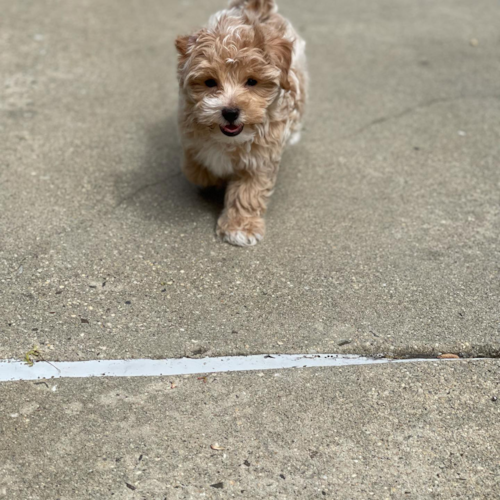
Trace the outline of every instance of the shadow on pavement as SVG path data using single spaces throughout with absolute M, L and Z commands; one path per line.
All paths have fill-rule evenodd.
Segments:
M 215 221 L 223 207 L 224 190 L 218 189 L 200 189 L 190 184 L 181 173 L 182 149 L 178 135 L 175 115 L 171 115 L 165 119 L 150 126 L 145 130 L 146 142 L 146 154 L 138 169 L 118 176 L 115 182 L 117 191 L 124 193 L 120 198 L 116 207 L 128 207 L 140 218 L 169 222 L 180 221 L 183 226 L 187 222 L 199 220 L 200 213 L 211 213 Z

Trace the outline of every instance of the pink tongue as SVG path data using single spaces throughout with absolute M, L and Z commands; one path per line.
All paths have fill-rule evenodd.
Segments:
M 230 125 L 226 125 L 224 128 L 229 131 L 231 131 L 231 132 L 239 129 L 239 126 L 232 124 Z

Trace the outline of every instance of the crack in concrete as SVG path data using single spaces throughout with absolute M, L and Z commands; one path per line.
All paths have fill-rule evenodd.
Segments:
M 355 131 L 344 136 L 339 137 L 339 140 L 348 139 L 358 135 L 371 127 L 397 119 L 412 113 L 418 110 L 430 107 L 436 104 L 464 100 L 477 100 L 500 99 L 500 95 L 487 95 L 485 96 L 464 96 L 441 98 L 434 98 L 403 110 L 397 113 L 387 116 L 380 117 L 369 122 Z
M 128 201 L 132 200 L 134 198 L 139 194 L 144 191 L 152 187 L 158 186 L 167 183 L 167 181 L 178 176 L 182 173 L 180 171 L 168 176 L 161 180 L 146 184 L 136 189 L 131 193 L 122 198 L 106 215 L 109 215 L 122 205 Z

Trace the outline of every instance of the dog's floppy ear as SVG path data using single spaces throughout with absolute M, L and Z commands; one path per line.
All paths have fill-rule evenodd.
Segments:
M 187 52 L 189 38 L 188 34 L 187 36 L 178 36 L 175 41 L 175 45 L 178 52 L 180 56 L 185 56 Z
M 196 43 L 197 37 L 196 35 L 188 35 L 184 36 L 178 36 L 175 41 L 176 48 L 179 55 L 178 64 L 178 78 L 181 85 L 184 85 L 184 74 L 187 62 L 189 59 L 192 46 Z
M 178 36 L 175 41 L 175 45 L 178 53 L 180 57 L 179 58 L 179 64 L 185 64 L 189 58 L 192 48 L 198 39 L 199 33 L 197 33 L 193 35 Z
M 264 21 L 268 19 L 272 13 L 277 12 L 277 7 L 274 0 L 232 0 L 229 4 L 229 8 L 240 8 L 244 10 L 250 20 L 255 20 Z
M 193 35 L 186 35 L 184 36 L 178 36 L 175 41 L 175 45 L 179 55 L 183 58 L 187 56 L 188 50 L 197 40 L 197 36 Z
M 289 73 L 292 61 L 293 42 L 282 37 L 275 38 L 267 39 L 266 45 L 267 51 L 274 65 L 279 68 L 281 72 L 280 81 L 280 86 L 286 90 L 290 90 Z

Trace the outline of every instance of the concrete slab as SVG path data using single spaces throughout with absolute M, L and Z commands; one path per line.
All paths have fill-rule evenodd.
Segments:
M 303 142 L 287 152 L 268 218 L 268 238 L 255 249 L 236 249 L 215 241 L 214 224 L 221 205 L 220 196 L 202 196 L 179 175 L 180 152 L 174 125 L 176 98 L 174 36 L 203 23 L 224 1 L 157 1 L 17 2 L 0 0 L 0 143 L 0 227 L 0 357 L 20 357 L 34 345 L 41 346 L 46 358 L 61 360 L 134 357 L 175 357 L 204 351 L 218 355 L 273 352 L 337 352 L 415 354 L 449 351 L 473 355 L 495 355 L 499 348 L 499 204 L 500 67 L 498 63 L 500 12 L 494 2 L 390 0 L 349 2 L 323 0 L 308 4 L 295 0 L 282 0 L 281 7 L 307 39 L 311 78 L 311 97 Z
M 192 376 L 170 378 L 61 380 L 41 382 L 14 382 L 0 385 L 1 414 L 0 419 L 0 497 L 10 499 L 178 499 L 211 498 L 279 499 L 354 498 L 400 499 L 404 498 L 463 499 L 496 498 L 500 484 L 500 400 L 500 365 L 498 361 L 459 361 L 455 362 L 320 369 L 293 370 L 255 374 L 214 374 L 205 379 Z

